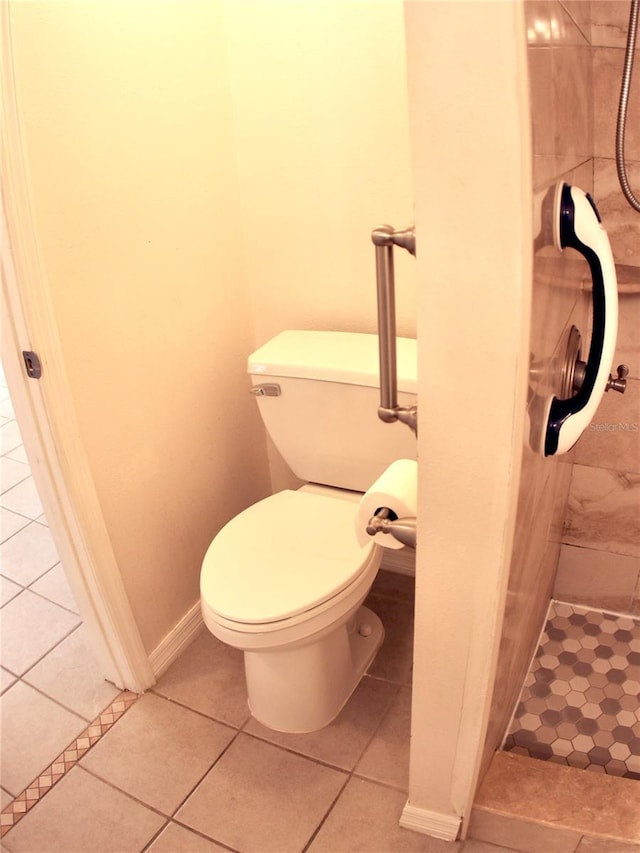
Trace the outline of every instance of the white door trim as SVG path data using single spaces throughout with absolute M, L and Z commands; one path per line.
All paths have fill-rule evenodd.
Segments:
M 34 222 L 13 69 L 9 3 L 0 3 L 0 70 L 2 91 L 1 146 L 2 209 L 0 243 L 0 258 L 2 277 L 2 359 L 27 454 L 50 528 L 82 618 L 90 632 L 106 678 L 120 687 L 140 693 L 156 681 L 132 613 L 114 554 L 75 419 L 75 412 L 64 366 L 64 360 Z M 42 380 L 28 379 L 20 356 L 23 350 L 36 350 L 43 364 Z

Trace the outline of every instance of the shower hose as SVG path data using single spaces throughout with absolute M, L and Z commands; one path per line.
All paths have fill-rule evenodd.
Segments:
M 640 202 L 633 193 L 628 178 L 625 165 L 624 150 L 629 92 L 632 74 L 637 31 L 640 0 L 631 0 L 631 6 L 626 49 L 616 128 L 616 166 L 620 185 L 625 196 L 631 207 L 640 213 Z

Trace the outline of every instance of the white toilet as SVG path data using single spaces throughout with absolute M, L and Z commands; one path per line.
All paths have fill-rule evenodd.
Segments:
M 402 423 L 386 424 L 378 419 L 378 336 L 353 333 L 310 331 L 283 331 L 249 357 L 248 370 L 263 420 L 270 436 L 295 474 L 308 483 L 296 491 L 286 490 L 258 502 L 231 520 L 216 536 L 205 555 L 201 573 L 201 605 L 205 625 L 220 640 L 244 651 L 249 704 L 253 716 L 267 727 L 285 732 L 308 732 L 324 727 L 338 714 L 374 658 L 385 634 L 380 618 L 362 604 L 377 574 L 383 549 L 372 541 L 362 548 L 357 541 L 354 521 L 360 496 L 396 458 L 416 458 L 415 435 Z M 399 338 L 397 347 L 399 404 L 416 404 L 416 341 Z

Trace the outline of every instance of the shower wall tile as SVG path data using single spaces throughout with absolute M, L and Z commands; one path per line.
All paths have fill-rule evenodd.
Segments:
M 590 310 L 584 284 L 590 277 L 587 264 L 573 251 L 561 253 L 553 247 L 552 218 L 555 183 L 562 179 L 591 191 L 593 183 L 590 89 L 590 47 L 584 31 L 575 19 L 586 10 L 582 5 L 569 11 L 570 4 L 532 0 L 525 3 L 534 152 L 533 184 L 536 189 L 535 227 L 532 235 L 534 262 L 528 416 L 532 427 L 523 451 L 513 548 L 501 643 L 486 743 L 486 752 L 499 745 L 538 638 L 550 597 L 557 564 L 571 472 L 571 454 L 561 458 L 544 458 L 539 452 L 536 440 L 543 424 L 538 405 L 549 393 L 559 393 L 559 362 L 572 321 L 585 330 Z
M 561 4 L 584 36 L 590 43 L 592 41 L 591 10 L 590 0 L 561 0 Z
M 583 32 L 560 2 L 525 2 L 526 27 L 529 47 L 528 54 L 534 155 L 560 157 L 574 156 L 570 168 L 586 157 L 592 156 L 591 77 L 590 46 Z
M 553 593 L 553 598 L 563 601 L 599 608 L 616 612 L 630 612 L 638 582 L 640 571 L 640 558 L 563 544 L 560 550 L 560 555 Z
M 619 292 L 619 320 L 617 345 L 613 364 L 625 363 L 630 367 L 629 378 L 634 379 L 640 379 L 640 336 L 637 331 L 640 327 L 640 267 L 625 267 L 618 270 Z M 638 412 L 637 405 L 634 412 Z
M 632 599 L 630 611 L 633 615 L 640 615 L 640 571 Z
M 640 556 L 640 474 L 574 464 L 565 524 L 564 543 L 635 557 Z
M 593 88 L 594 110 L 594 157 L 615 159 L 615 137 L 618 103 L 624 59 L 624 50 L 620 48 L 596 47 L 593 51 Z M 638 121 L 632 119 L 640 113 L 640 86 L 632 85 L 629 92 L 628 113 L 629 117 L 626 135 L 626 156 L 629 161 L 640 161 L 640 127 Z
M 640 267 L 640 215 L 632 210 L 621 192 L 614 160 L 598 158 L 594 162 L 594 193 L 604 226 L 608 232 L 614 257 L 616 264 Z M 627 174 L 630 185 L 636 196 L 640 196 L 640 162 L 627 159 Z M 635 114 L 640 116 L 640 96 L 635 107 Z M 638 145 L 640 149 L 640 131 L 637 135 Z M 640 121 L 630 123 L 640 125 Z
M 630 0 L 591 0 L 591 40 L 594 45 L 610 47 L 625 47 L 626 43 L 630 6 Z
M 554 524 L 554 515 L 560 521 L 564 516 L 564 507 L 569 484 L 570 466 L 525 450 L 525 465 L 534 476 L 521 476 L 521 486 L 517 511 L 513 550 L 499 655 L 498 673 L 495 684 L 487 736 L 487 742 L 497 747 L 508 723 L 508 715 L 515 705 L 521 684 L 535 648 L 550 598 L 559 552 L 559 525 Z
M 535 119 L 532 124 L 533 149 L 536 155 L 545 155 L 553 157 L 555 153 L 555 114 L 554 110 L 546 108 L 553 85 L 553 53 L 549 47 L 529 49 L 529 60 L 531 110 Z
M 640 470 L 640 380 L 636 379 L 627 381 L 627 389 L 623 395 L 612 391 L 604 394 L 593 421 L 577 442 L 574 457 L 576 463 L 587 466 L 625 471 L 638 474 Z
M 559 154 L 574 154 L 581 158 L 592 156 L 592 116 L 593 104 L 591 96 L 592 82 L 591 47 L 581 38 L 581 44 L 564 44 L 554 52 L 553 80 L 554 88 L 553 94 L 556 117 L 556 128 L 555 151 Z M 567 79 L 571 81 L 570 87 L 566 83 Z

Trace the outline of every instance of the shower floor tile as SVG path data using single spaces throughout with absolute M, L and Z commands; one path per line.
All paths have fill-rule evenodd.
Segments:
M 527 756 L 602 773 L 640 780 L 640 620 L 553 601 L 539 646 L 524 685 L 503 749 Z

